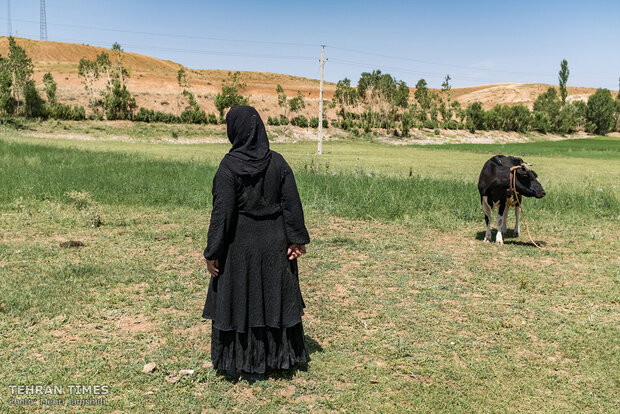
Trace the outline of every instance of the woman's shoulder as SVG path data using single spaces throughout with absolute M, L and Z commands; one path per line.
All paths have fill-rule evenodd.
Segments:
M 218 177 L 223 178 L 233 178 L 234 174 L 229 164 L 229 159 L 228 161 L 227 156 L 224 156 L 220 162 L 220 163 L 216 172 L 214 178 Z
M 275 151 L 271 150 L 271 162 L 284 171 L 290 171 L 290 167 L 285 159 L 282 155 Z
M 274 161 L 282 163 L 282 162 L 286 163 L 286 162 L 283 156 L 279 153 L 273 150 L 270 150 L 272 161 Z

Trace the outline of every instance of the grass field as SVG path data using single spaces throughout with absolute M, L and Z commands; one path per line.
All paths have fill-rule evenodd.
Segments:
M 5 131 L 0 140 L 0 315 L 0 408 L 6 410 L 10 399 L 9 384 L 109 384 L 106 406 L 90 408 L 95 412 L 159 411 L 168 412 L 354 412 L 614 412 L 620 401 L 620 259 L 620 140 L 608 138 L 522 144 L 398 147 L 365 142 L 328 142 L 325 156 L 316 157 L 313 143 L 273 144 L 293 165 L 304 204 L 312 242 L 300 263 L 300 278 L 307 307 L 304 324 L 312 360 L 305 369 L 261 382 L 228 382 L 209 367 L 210 323 L 200 319 L 208 281 L 201 256 L 209 220 L 211 180 L 227 145 L 45 139 L 24 136 L 23 131 Z M 534 249 L 525 237 L 508 237 L 504 246 L 483 243 L 484 221 L 475 184 L 483 161 L 498 152 L 522 156 L 533 165 L 549 196 L 524 202 L 533 236 L 546 247 Z M 82 240 L 83 248 L 60 248 L 60 242 Z M 141 368 L 150 361 L 158 364 L 154 373 L 142 374 Z M 194 375 L 179 375 L 182 369 L 195 369 Z M 21 411 L 48 411 L 39 405 Z

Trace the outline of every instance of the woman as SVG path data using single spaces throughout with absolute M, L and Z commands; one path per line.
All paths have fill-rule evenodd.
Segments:
M 212 320 L 211 358 L 214 368 L 225 371 L 230 375 L 236 373 L 264 374 L 267 369 L 288 369 L 310 360 L 305 346 L 301 317 L 305 306 L 300 292 L 296 259 L 305 253 L 309 237 L 304 221 L 301 203 L 292 171 L 282 156 L 270 149 L 264 125 L 257 111 L 249 106 L 235 106 L 226 115 L 227 134 L 233 148 L 224 157 L 213 180 L 213 208 L 204 255 L 211 276 L 203 317 Z

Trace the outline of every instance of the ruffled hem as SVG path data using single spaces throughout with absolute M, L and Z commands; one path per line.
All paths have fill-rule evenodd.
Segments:
M 294 368 L 297 364 L 309 362 L 310 358 L 306 349 L 302 322 L 288 328 L 256 327 L 249 328 L 247 332 L 225 331 L 212 327 L 211 350 L 211 358 L 214 368 L 227 371 L 238 370 L 247 373 L 263 374 L 268 369 L 284 370 Z

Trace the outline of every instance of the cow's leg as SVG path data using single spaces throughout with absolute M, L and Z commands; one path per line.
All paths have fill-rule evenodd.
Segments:
M 510 206 L 507 204 L 506 203 L 502 219 L 503 223 L 502 228 L 502 233 L 505 234 L 507 230 L 507 221 L 509 209 Z
M 515 225 L 514 230 L 515 236 L 519 236 L 520 233 L 519 218 L 520 207 L 519 206 L 515 206 Z
M 506 208 L 506 201 L 505 199 L 500 201 L 499 209 L 497 217 L 497 229 L 496 242 L 501 245 L 503 245 L 503 238 L 502 231 L 504 227 L 504 215 Z
M 488 199 L 487 196 L 483 196 L 482 199 L 482 208 L 485 215 L 486 229 L 484 241 L 486 242 L 490 242 L 492 237 L 491 232 L 490 226 L 491 212 L 492 211 L 491 207 L 488 203 Z

